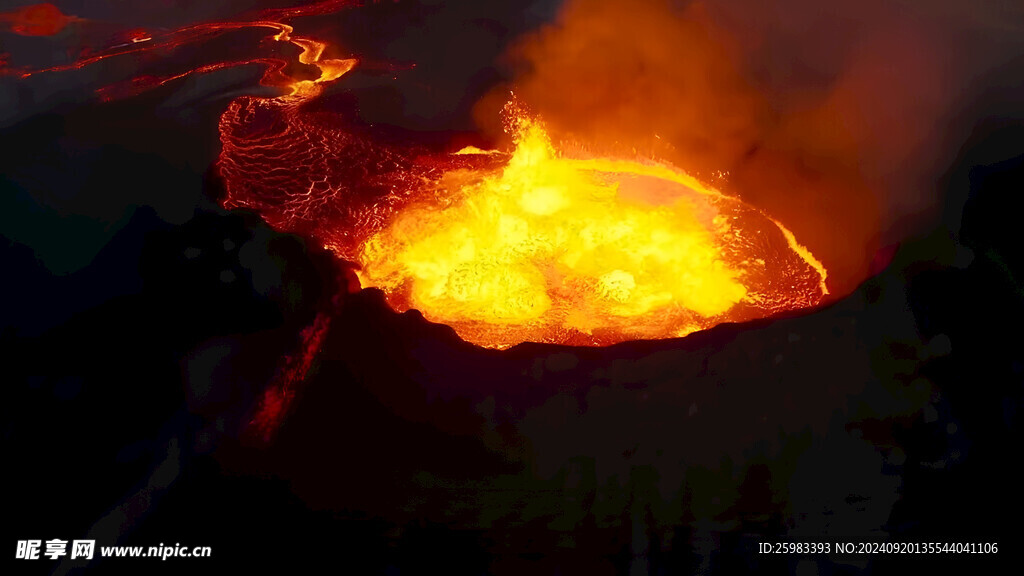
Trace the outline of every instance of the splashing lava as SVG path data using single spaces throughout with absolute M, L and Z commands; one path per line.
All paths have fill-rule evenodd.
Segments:
M 826 293 L 824 268 L 780 225 L 736 199 L 724 195 L 669 166 L 608 158 L 571 158 L 558 154 L 540 123 L 523 115 L 515 106 L 507 106 L 517 145 L 504 166 L 496 171 L 452 170 L 442 175 L 431 193 L 399 213 L 361 245 L 357 256 L 362 284 L 382 288 L 395 309 L 418 308 L 426 318 L 452 326 L 463 339 L 485 346 L 503 348 L 525 341 L 598 346 L 632 339 L 678 337 L 727 321 L 739 321 L 817 304 Z

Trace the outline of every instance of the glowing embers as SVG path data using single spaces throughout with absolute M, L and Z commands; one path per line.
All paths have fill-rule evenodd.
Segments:
M 516 147 L 506 166 L 498 171 L 454 170 L 447 172 L 433 194 L 398 211 L 390 222 L 364 242 L 357 258 L 362 286 L 383 288 L 391 305 L 398 310 L 419 309 L 428 320 L 450 325 L 466 341 L 501 349 L 525 341 L 601 346 L 626 340 L 678 337 L 728 321 L 741 321 L 817 304 L 825 293 L 824 268 L 781 226 L 757 210 L 700 184 L 694 179 L 669 167 L 623 160 L 564 158 L 555 151 L 539 123 L 520 119 Z
M 59 8 L 50 3 L 42 3 L 38 4 L 28 5 L 6 12 L 0 12 L 0 23 L 6 23 L 12 32 L 25 36 L 53 36 L 59 33 L 71 22 L 80 21 L 77 17 L 63 14 Z

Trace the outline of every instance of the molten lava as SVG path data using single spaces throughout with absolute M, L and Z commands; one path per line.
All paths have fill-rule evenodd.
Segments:
M 133 30 L 129 39 L 71 63 L 35 70 L 8 68 L 4 72 L 25 78 L 40 73 L 79 68 L 108 58 L 174 48 L 235 30 L 258 27 L 273 30 L 273 44 L 290 48 L 260 57 L 206 63 L 180 73 L 142 76 L 98 90 L 102 100 L 130 95 L 191 75 L 255 62 L 266 66 L 261 84 L 281 89 L 281 96 L 234 98 L 220 119 L 221 154 L 218 163 L 227 191 L 224 206 L 253 208 L 274 228 L 310 237 L 357 267 L 362 286 L 380 288 L 396 311 L 417 309 L 429 320 L 450 325 L 463 339 L 485 347 L 504 348 L 527 341 L 582 345 L 605 345 L 628 340 L 678 337 L 722 323 L 743 321 L 816 305 L 827 294 L 825 269 L 784 226 L 757 209 L 706 186 L 673 167 L 653 162 L 564 153 L 554 146 L 540 124 L 510 105 L 507 110 L 516 145 L 511 154 L 468 148 L 454 154 L 425 149 L 414 143 L 381 145 L 373 133 L 318 105 L 322 91 L 357 65 L 353 58 L 325 58 L 326 42 L 295 34 L 291 18 L 328 14 L 352 4 L 347 0 L 326 0 L 312 5 L 260 13 L 247 21 L 202 23 L 159 34 Z M 65 22 L 45 9 L 42 18 L 13 12 L 16 23 Z M 288 364 L 284 372 L 305 372 Z
M 677 337 L 727 321 L 739 321 L 817 304 L 826 293 L 824 268 L 782 227 L 754 209 L 705 186 L 693 178 L 664 165 L 606 158 L 571 158 L 558 154 L 541 125 L 513 109 L 517 145 L 504 167 L 496 171 L 454 169 L 366 241 L 356 257 L 363 286 L 381 287 L 396 310 L 419 309 L 427 319 L 452 326 L 463 339 L 483 346 L 505 348 L 524 341 L 602 346 L 626 340 Z

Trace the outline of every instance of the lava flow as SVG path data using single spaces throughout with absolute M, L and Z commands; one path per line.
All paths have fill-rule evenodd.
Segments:
M 525 341 L 580 345 L 606 345 L 627 340 L 678 337 L 725 322 L 738 322 L 817 305 L 827 293 L 825 269 L 785 227 L 759 210 L 707 186 L 675 168 L 652 161 L 586 156 L 557 150 L 540 123 L 510 104 L 506 110 L 516 146 L 511 152 L 439 152 L 409 144 L 384 146 L 368 131 L 317 105 L 323 89 L 356 66 L 355 58 L 326 58 L 327 43 L 294 34 L 293 26 L 280 20 L 336 11 L 348 3 L 336 0 L 259 15 L 249 21 L 199 24 L 101 51 L 79 62 L 38 71 L 18 71 L 23 78 L 40 72 L 80 67 L 109 57 L 198 42 L 212 34 L 250 27 L 272 28 L 275 43 L 296 47 L 299 53 L 206 64 L 180 74 L 144 76 L 98 91 L 105 100 L 159 86 L 186 75 L 257 62 L 267 66 L 261 83 L 283 90 L 278 97 L 243 96 L 232 101 L 221 117 L 219 170 L 227 189 L 224 206 L 254 209 L 275 229 L 307 235 L 356 267 L 362 286 L 382 289 L 394 310 L 418 309 L 426 319 L 451 326 L 465 340 L 485 347 L 506 348 Z

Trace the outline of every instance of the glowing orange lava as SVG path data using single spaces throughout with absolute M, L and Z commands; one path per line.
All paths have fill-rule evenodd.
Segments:
M 737 199 L 723 194 L 670 166 L 650 161 L 565 154 L 553 145 L 540 123 L 511 107 L 509 113 L 517 147 L 508 153 L 469 148 L 453 153 L 421 148 L 415 143 L 382 145 L 371 134 L 317 104 L 323 89 L 356 66 L 355 58 L 325 58 L 326 42 L 295 34 L 290 18 L 334 12 L 350 3 L 330 0 L 313 5 L 262 13 L 247 21 L 204 23 L 161 34 L 132 30 L 129 40 L 75 62 L 41 70 L 6 70 L 21 76 L 82 67 L 102 59 L 199 42 L 213 34 L 251 27 L 272 29 L 274 44 L 291 46 L 292 55 L 278 53 L 235 61 L 214 61 L 177 74 L 145 75 L 98 90 L 103 100 L 126 96 L 190 75 L 254 62 L 266 66 L 261 84 L 281 89 L 280 96 L 235 98 L 219 121 L 222 150 L 217 166 L 227 188 L 223 206 L 255 209 L 274 228 L 308 236 L 356 266 L 362 286 L 381 288 L 395 310 L 419 309 L 428 320 L 450 325 L 463 339 L 485 347 L 504 348 L 526 341 L 581 345 L 605 345 L 628 340 L 678 337 L 725 322 L 744 321 L 817 305 L 827 293 L 825 268 L 781 223 Z
M 701 184 L 695 179 L 666 165 L 608 158 L 570 158 L 558 153 L 540 124 L 513 109 L 517 148 L 498 171 L 452 170 L 365 242 L 356 256 L 362 285 L 383 288 L 393 308 L 420 310 L 427 319 L 452 326 L 463 339 L 488 347 L 505 348 L 524 341 L 602 346 L 626 340 L 678 337 L 728 321 L 740 321 L 817 304 L 826 293 L 824 269 L 788 230 L 756 210 Z M 478 150 L 462 150 L 462 154 L 483 153 Z

